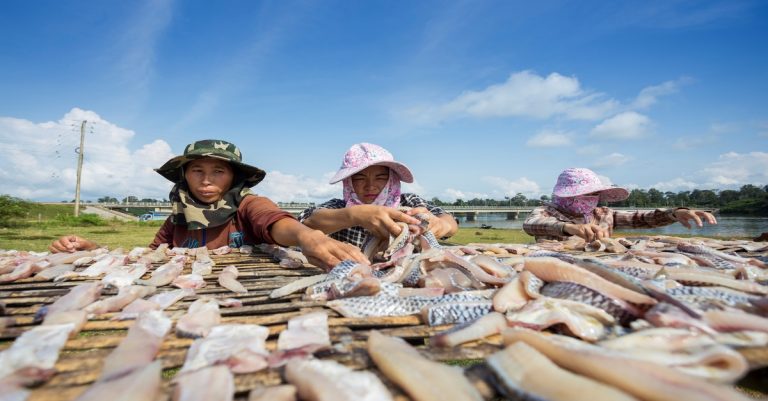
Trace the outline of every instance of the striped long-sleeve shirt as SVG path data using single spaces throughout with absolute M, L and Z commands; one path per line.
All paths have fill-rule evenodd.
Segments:
M 650 228 L 668 225 L 677 221 L 674 216 L 674 212 L 679 209 L 658 209 L 644 212 L 638 211 L 617 211 L 607 207 L 598 207 L 592 213 L 592 222 L 607 228 L 612 235 L 614 228 Z M 585 224 L 584 216 L 572 216 L 561 211 L 552 204 L 548 204 L 534 209 L 523 224 L 523 228 L 526 233 L 533 236 L 538 240 L 564 240 L 571 235 L 564 232 L 565 224 Z

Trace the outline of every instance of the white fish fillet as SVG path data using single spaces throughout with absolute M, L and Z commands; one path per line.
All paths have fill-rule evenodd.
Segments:
M 434 400 L 447 401 L 460 401 L 471 400 L 482 401 L 482 397 L 465 376 L 460 368 L 454 367 L 431 361 L 421 356 L 419 352 L 400 338 L 386 336 L 374 330 L 369 336 L 367 348 L 369 354 L 379 369 L 390 379 L 406 391 L 410 397 L 417 401 L 430 401 Z
M 287 381 L 297 387 L 300 399 L 308 401 L 391 401 L 392 397 L 388 390 L 377 376 L 367 371 L 355 371 L 350 368 L 331 360 L 319 360 L 291 359 L 285 367 L 285 377 Z

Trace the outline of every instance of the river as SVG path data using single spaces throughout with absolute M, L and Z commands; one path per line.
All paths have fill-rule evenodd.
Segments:
M 647 229 L 626 230 L 631 232 L 669 235 L 686 234 L 706 236 L 729 237 L 756 237 L 764 232 L 768 232 L 768 217 L 721 216 L 717 215 L 718 225 L 705 225 L 701 228 L 694 228 L 690 230 L 678 223 L 673 224 L 663 227 Z M 494 228 L 513 229 L 522 229 L 522 225 L 527 215 L 522 215 L 516 220 L 506 220 L 506 213 L 480 213 L 474 221 L 467 221 L 465 216 L 457 216 L 460 227 L 481 227 L 481 225 L 489 225 Z

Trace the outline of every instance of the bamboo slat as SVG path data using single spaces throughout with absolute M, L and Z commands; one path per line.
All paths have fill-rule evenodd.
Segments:
M 212 274 L 205 277 L 207 286 L 197 291 L 197 295 L 185 298 L 165 311 L 175 321 L 185 312 L 190 304 L 200 295 L 222 298 L 236 298 L 243 303 L 243 307 L 221 308 L 222 323 L 256 324 L 265 326 L 270 330 L 267 349 L 275 349 L 278 334 L 285 329 L 287 321 L 308 311 L 323 310 L 329 314 L 329 331 L 334 348 L 317 352 L 318 357 L 335 360 L 355 369 L 367 369 L 379 375 L 398 401 L 406 401 L 409 397 L 376 370 L 365 350 L 368 333 L 373 330 L 404 338 L 423 351 L 424 355 L 436 361 L 479 360 L 499 350 L 501 345 L 499 336 L 457 347 L 442 349 L 429 346 L 429 337 L 447 328 L 423 325 L 418 316 L 368 318 L 362 319 L 340 317 L 336 312 L 324 307 L 324 302 L 302 300 L 299 293 L 279 299 L 269 299 L 269 292 L 296 279 L 322 273 L 316 268 L 283 269 L 266 254 L 241 255 L 231 254 L 221 256 L 212 255 L 215 265 Z M 75 399 L 99 376 L 104 359 L 124 338 L 133 321 L 113 321 L 116 312 L 90 318 L 81 333 L 67 342 L 55 367 L 57 374 L 31 392 L 29 401 L 67 401 Z M 70 288 L 87 280 L 81 278 L 56 283 L 26 279 L 11 283 L 0 284 L 0 299 L 5 305 L 6 315 L 13 323 L 0 333 L 0 351 L 10 347 L 14 339 L 37 324 L 33 322 L 34 314 L 44 305 L 49 304 L 68 292 Z M 156 401 L 170 400 L 173 388 L 172 377 L 183 364 L 187 351 L 194 340 L 177 337 L 172 331 L 165 339 L 157 356 L 165 370 L 163 390 Z M 283 382 L 279 369 L 268 369 L 257 373 L 235 375 L 236 399 L 246 401 L 249 390 L 262 386 L 279 384 Z M 248 294 L 235 294 L 219 286 L 217 282 L 217 274 L 227 265 L 235 265 L 239 271 L 238 279 L 248 290 Z M 768 348 L 740 350 L 754 368 L 768 365 Z M 103 297 L 116 294 L 114 289 L 104 290 Z M 192 272 L 188 263 L 183 273 Z M 158 291 L 165 291 L 176 288 L 163 287 Z

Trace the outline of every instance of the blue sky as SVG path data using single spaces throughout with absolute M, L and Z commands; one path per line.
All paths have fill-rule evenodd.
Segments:
M 350 144 L 366 141 L 382 145 L 413 170 L 417 181 L 405 189 L 444 200 L 549 194 L 559 172 L 568 167 L 590 167 L 612 183 L 633 188 L 671 190 L 736 188 L 745 184 L 768 185 L 768 2 L 760 1 L 541 1 L 390 1 L 11 1 L 4 1 L 0 21 L 0 138 L 6 156 L 0 159 L 0 193 L 36 200 L 73 199 L 80 120 L 88 120 L 83 178 L 83 199 L 111 196 L 166 197 L 170 185 L 152 170 L 192 141 L 209 138 L 227 139 L 241 146 L 246 160 L 268 171 L 268 178 L 255 190 L 277 201 L 321 201 L 341 194 L 341 187 L 327 184 Z

